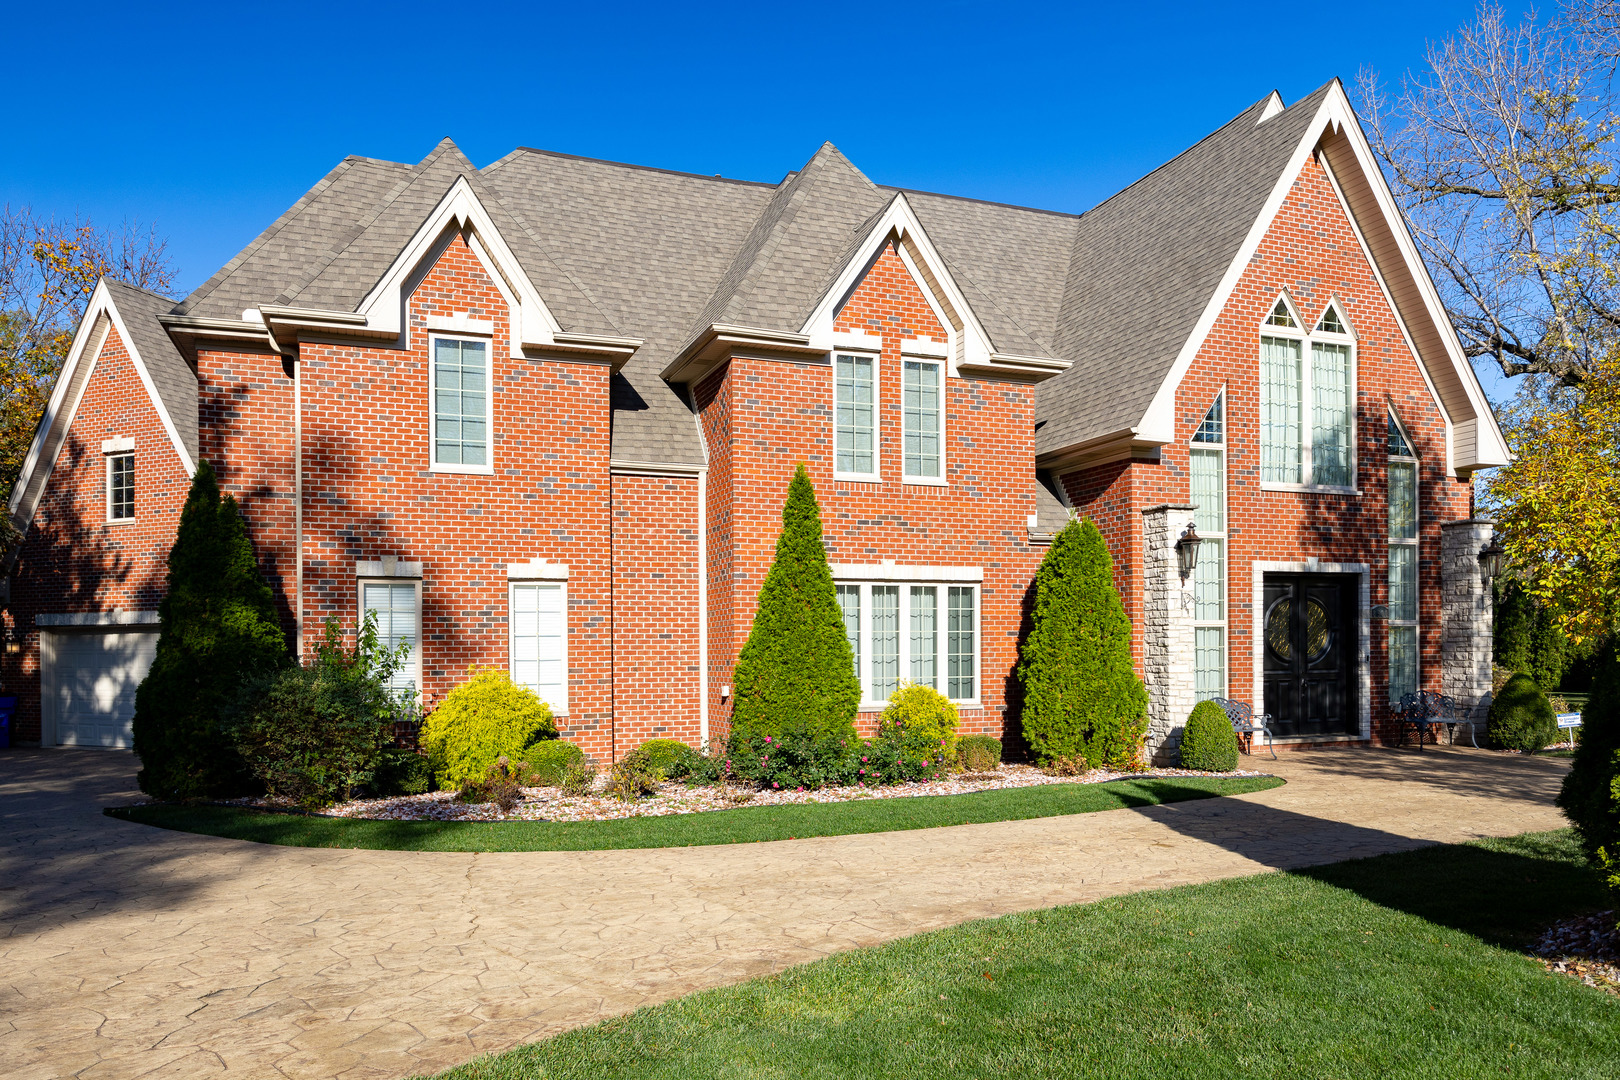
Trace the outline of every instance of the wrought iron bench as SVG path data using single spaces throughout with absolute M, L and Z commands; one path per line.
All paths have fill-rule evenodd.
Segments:
M 1268 714 L 1262 714 L 1259 723 L 1255 722 L 1253 709 L 1250 704 L 1232 699 L 1213 698 L 1212 701 L 1223 710 L 1231 723 L 1244 752 L 1253 755 L 1253 738 L 1256 732 L 1265 734 L 1267 747 L 1273 758 L 1277 758 L 1273 744 L 1273 736 L 1269 726 L 1271 718 Z
M 1471 743 L 1478 748 L 1475 725 L 1472 720 L 1458 718 L 1454 699 L 1434 691 L 1417 691 L 1403 695 L 1395 711 L 1399 730 L 1398 745 L 1404 746 L 1408 730 L 1416 733 L 1418 749 L 1422 750 L 1425 735 L 1431 737 L 1435 745 L 1439 745 L 1438 730 L 1441 725 L 1447 727 L 1450 743 L 1455 744 L 1455 729 L 1462 724 L 1468 726 Z

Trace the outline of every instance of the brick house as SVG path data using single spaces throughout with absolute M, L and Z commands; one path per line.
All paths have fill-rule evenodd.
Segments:
M 1477 556 L 1491 528 L 1471 518 L 1471 474 L 1508 461 L 1503 438 L 1337 81 L 1288 108 L 1273 93 L 1158 170 L 1081 216 L 875 186 L 830 144 L 775 186 L 520 150 L 478 170 L 447 140 L 416 165 L 349 157 L 194 293 L 178 304 L 110 280 L 98 286 L 9 508 L 26 538 L 8 570 L 3 684 L 22 695 L 19 741 L 126 746 L 134 687 L 151 661 L 167 551 L 194 464 L 206 457 L 240 502 L 292 639 L 305 650 L 327 620 L 376 610 L 384 631 L 414 644 L 406 679 L 433 705 L 475 665 L 502 667 L 550 701 L 568 738 L 606 759 L 659 735 L 699 744 L 726 735 L 732 665 L 747 634 L 794 463 L 807 462 L 823 508 L 829 555 L 863 687 L 865 731 L 899 680 L 930 682 L 959 702 L 966 730 L 1017 735 L 1013 670 L 1035 568 L 1070 513 L 1093 517 L 1108 539 L 1151 701 L 1151 750 L 1166 757 L 1193 702 L 1217 694 L 1263 703 L 1289 744 L 1381 739 L 1391 696 L 1421 685 L 1475 707 L 1489 690 L 1489 608 Z M 1175 545 L 1192 521 L 1204 543 L 1190 577 L 1179 573 Z

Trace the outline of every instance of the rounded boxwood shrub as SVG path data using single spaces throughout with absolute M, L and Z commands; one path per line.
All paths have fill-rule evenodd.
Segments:
M 691 774 L 700 757 L 696 750 L 679 740 L 662 738 L 650 740 L 632 751 L 625 760 L 633 760 L 637 766 L 657 773 L 667 779 L 684 779 Z
M 951 761 L 955 759 L 957 738 L 955 732 L 959 717 L 957 707 L 932 687 L 907 683 L 900 686 L 890 698 L 880 717 L 878 738 L 893 743 L 902 758 Z
M 536 743 L 528 748 L 523 759 L 529 767 L 529 778 L 532 782 L 546 786 L 559 786 L 568 766 L 584 762 L 584 754 L 576 744 L 560 739 L 554 739 Z
M 958 762 L 965 771 L 977 773 L 993 771 L 999 767 L 1002 759 L 1002 746 L 1000 740 L 983 734 L 963 736 L 958 742 Z
M 1180 746 L 1181 766 L 1187 769 L 1221 772 L 1234 770 L 1237 766 L 1239 750 L 1236 734 L 1226 713 L 1212 701 L 1203 701 L 1195 706 L 1186 724 Z
M 466 783 L 481 783 L 491 766 L 503 755 L 513 761 L 526 760 L 529 749 L 539 742 L 556 739 L 557 733 L 549 707 L 530 689 L 513 683 L 506 672 L 498 670 L 473 671 L 468 681 L 453 689 L 421 725 L 420 739 L 441 790 L 458 790 Z
M 1489 715 L 1488 732 L 1491 744 L 1500 749 L 1510 749 L 1528 753 L 1537 752 L 1558 738 L 1556 718 L 1548 698 L 1532 677 L 1524 673 L 1515 673 L 1493 699 Z
M 1613 642 L 1604 642 L 1597 653 L 1591 697 L 1582 715 L 1581 733 L 1574 752 L 1571 770 L 1565 777 L 1557 803 L 1572 824 L 1590 861 L 1601 871 L 1613 895 L 1616 908 L 1620 911 L 1620 651 Z

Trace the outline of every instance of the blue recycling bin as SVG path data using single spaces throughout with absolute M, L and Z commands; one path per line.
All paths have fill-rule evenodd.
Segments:
M 9 748 L 11 744 L 11 728 L 16 709 L 18 698 L 14 695 L 0 695 L 0 748 Z

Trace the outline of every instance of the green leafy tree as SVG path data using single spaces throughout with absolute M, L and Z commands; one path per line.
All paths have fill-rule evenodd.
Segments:
M 1557 803 L 1573 825 L 1590 860 L 1602 871 L 1620 910 L 1620 654 L 1612 643 L 1607 643 L 1597 661 L 1592 696 L 1582 716 L 1583 724 L 1570 771 L 1565 777 Z
M 1131 656 L 1131 626 L 1113 581 L 1111 558 L 1098 527 L 1088 519 L 1070 522 L 1056 536 L 1037 574 L 1032 628 L 1022 647 L 1018 673 L 1024 693 L 1023 730 L 1029 745 L 1043 761 L 1083 756 L 1092 767 L 1129 765 L 1139 757 L 1146 728 L 1147 691 L 1134 671 Z
M 221 497 L 212 466 L 206 461 L 199 462 L 168 560 L 167 592 L 160 605 L 160 636 L 153 665 L 137 691 L 133 723 L 134 747 L 143 765 L 137 779 L 143 792 L 167 798 L 195 798 L 238 793 L 249 783 L 244 763 L 221 728 L 222 715 L 245 681 L 285 664 L 288 658 L 287 641 L 274 606 L 272 592 L 260 576 L 245 524 L 233 496 Z
M 822 540 L 822 527 L 813 485 L 802 462 L 789 485 L 774 561 L 763 583 L 751 632 L 741 651 L 734 675 L 733 741 L 766 736 L 855 742 L 854 720 L 861 694 Z
M 1557 690 L 1570 666 L 1585 651 L 1565 636 L 1551 609 L 1535 600 L 1517 580 L 1509 580 L 1497 589 L 1494 617 L 1494 660 L 1499 667 L 1529 674 L 1539 686 L 1549 691 Z

